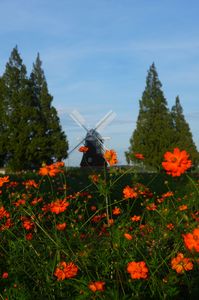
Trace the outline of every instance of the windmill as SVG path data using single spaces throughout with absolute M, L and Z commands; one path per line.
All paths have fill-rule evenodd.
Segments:
M 105 146 L 104 145 L 104 140 L 108 138 L 106 138 L 101 136 L 100 132 L 115 118 L 116 114 L 112 110 L 108 113 L 98 122 L 94 128 L 90 129 L 88 129 L 85 125 L 85 121 L 81 114 L 78 111 L 74 110 L 70 115 L 71 118 L 82 128 L 86 131 L 86 135 L 73 149 L 69 151 L 69 155 L 76 149 L 82 145 L 84 145 L 84 147 L 82 147 L 88 151 L 83 151 L 83 156 L 80 165 L 81 167 L 90 166 L 106 166 L 107 164 L 103 156 L 103 153 L 107 150 Z

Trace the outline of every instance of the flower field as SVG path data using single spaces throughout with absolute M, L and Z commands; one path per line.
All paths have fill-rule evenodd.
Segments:
M 199 292 L 199 210 L 198 206 L 199 190 L 199 175 L 185 172 L 192 166 L 187 153 L 176 148 L 173 152 L 167 152 L 163 158 L 162 169 L 160 173 L 148 174 L 138 174 L 134 168 L 121 168 L 112 166 L 117 162 L 116 153 L 112 150 L 104 156 L 111 167 L 104 169 L 78 169 L 73 171 L 64 167 L 63 162 L 58 162 L 51 165 L 43 165 L 37 172 L 18 175 L 8 175 L 0 177 L 0 299 L 9 300 L 53 299 L 57 300 L 74 299 L 111 299 L 115 300 L 138 299 L 196 299 Z M 137 154 L 137 159 L 145 159 L 141 154 Z

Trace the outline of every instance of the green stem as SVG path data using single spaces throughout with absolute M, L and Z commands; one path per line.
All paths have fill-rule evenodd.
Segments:
M 192 178 L 188 175 L 186 173 L 187 178 L 190 180 L 198 194 L 199 194 L 199 190 L 196 185 Z
M 127 171 L 126 171 L 122 174 L 114 181 L 113 181 L 111 185 L 110 183 L 110 187 L 111 187 L 125 175 L 129 173 L 131 173 L 131 172 L 133 169 L 133 167 L 129 168 L 131 169 L 127 169 Z

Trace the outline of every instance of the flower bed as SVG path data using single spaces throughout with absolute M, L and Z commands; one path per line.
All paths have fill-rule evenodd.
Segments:
M 133 170 L 110 169 L 89 176 L 90 183 L 80 191 L 78 182 L 70 189 L 63 163 L 58 163 L 48 166 L 43 165 L 34 179 L 29 178 L 24 180 L 18 178 L 14 180 L 8 176 L 0 177 L 0 267 L 0 295 L 2 299 L 132 299 L 196 299 L 198 294 L 199 241 L 198 179 L 185 174 L 186 182 L 190 182 L 192 188 L 182 195 L 182 190 L 171 190 L 169 184 L 172 175 L 175 187 L 181 179 L 181 175 L 189 168 L 191 164 L 186 153 L 176 150 L 172 153 L 166 153 L 163 166 L 168 174 L 162 192 L 154 192 L 149 187 L 153 177 L 148 184 L 135 180 L 136 175 Z M 131 175 L 131 182 L 125 183 L 124 179 L 127 173 Z M 111 159 L 110 152 L 108 158 L 109 162 L 116 161 L 116 155 Z M 154 173 L 154 177 L 161 176 Z

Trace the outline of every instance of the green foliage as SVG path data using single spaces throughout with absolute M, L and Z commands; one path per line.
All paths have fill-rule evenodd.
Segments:
M 5 100 L 4 96 L 5 92 L 5 87 L 3 79 L 0 77 L 0 114 L 0 167 L 2 167 L 5 165 L 6 159 L 6 147 L 7 137 L 6 130 L 5 117 L 6 119 L 5 110 L 6 112 L 5 105 Z
M 146 86 L 141 99 L 139 103 L 140 107 L 136 128 L 131 137 L 129 150 L 125 154 L 128 163 L 133 162 L 137 162 L 137 160 L 133 153 L 139 153 L 143 154 L 145 158 L 142 163 L 142 167 L 145 167 L 149 170 L 158 169 L 162 162 L 164 153 L 167 151 L 173 150 L 174 147 L 178 147 L 182 150 L 187 150 L 195 166 L 197 166 L 199 159 L 199 154 L 193 140 L 189 126 L 184 117 L 182 108 L 180 104 L 179 97 L 176 98 L 176 103 L 171 112 L 167 107 L 167 102 L 161 89 L 162 85 L 158 78 L 158 75 L 154 63 L 153 63 L 149 69 L 146 81 Z
M 190 155 L 190 157 L 193 163 L 193 165 L 197 166 L 199 162 L 199 154 L 197 150 L 196 146 L 193 140 L 192 134 L 190 130 L 189 124 L 187 123 L 183 114 L 183 109 L 180 103 L 180 99 L 177 95 L 175 104 L 172 108 L 171 112 L 173 123 L 175 130 L 175 136 L 174 134 L 175 144 L 177 148 L 186 150 Z
M 159 81 L 157 72 L 154 63 L 153 63 L 149 69 L 146 81 L 146 86 L 141 99 L 139 103 L 140 107 L 139 113 L 137 121 L 137 126 L 130 140 L 130 145 L 129 150 L 126 154 L 128 162 L 137 160 L 133 155 L 133 153 L 141 153 L 145 156 L 144 163 L 148 168 L 158 169 L 163 158 L 163 154 L 171 148 L 173 144 L 173 137 L 174 131 L 172 125 L 172 120 L 169 111 L 167 107 L 167 102 L 165 98 L 161 89 L 161 82 Z
M 25 179 L 16 175 L 1 187 L 0 200 L 1 213 L 0 218 L 0 296 L 4 299 L 47 299 L 51 300 L 62 299 L 121 299 L 125 300 L 136 299 L 197 299 L 198 290 L 198 253 L 187 249 L 184 244 L 182 235 L 190 232 L 197 227 L 198 195 L 197 176 L 190 181 L 187 175 L 182 178 L 173 179 L 165 174 L 157 174 L 153 175 L 142 174 L 142 182 L 127 179 L 126 174 L 134 179 L 134 170 L 114 168 L 107 172 L 96 174 L 99 180 L 94 182 L 89 180 L 91 174 L 87 174 L 89 183 L 81 192 L 80 179 L 85 180 L 85 174 L 81 169 L 63 173 L 51 178 L 47 176 L 41 177 L 34 173 L 25 174 Z M 55 270 L 61 261 L 72 262 L 78 266 L 78 272 L 76 276 L 58 281 L 55 275 Z M 144 261 L 149 271 L 146 279 L 136 279 L 131 277 L 127 270 L 128 262 L 137 262 Z M 193 264 L 193 269 L 178 273 L 172 268 L 171 261 L 179 253 L 183 253 L 185 257 L 191 260 Z M 58 199 L 66 199 L 69 203 L 68 209 L 57 214 L 49 210 L 46 205 L 52 203 Z M 127 199 L 122 196 L 122 190 L 127 184 L 137 191 L 137 197 L 133 199 Z M 104 291 L 92 292 L 88 287 L 90 282 L 101 281 L 106 282 Z M 34 223 L 34 227 L 30 229 L 23 227 L 24 218 Z M 148 188 L 155 179 L 154 188 L 159 183 L 159 193 L 155 193 Z M 56 225 L 66 221 L 66 228 L 62 231 L 57 230 Z M 70 188 L 69 181 L 74 174 L 78 175 Z M 189 183 L 191 187 L 182 193 L 182 187 Z M 134 215 L 141 216 L 139 221 L 131 221 Z M 148 210 L 149 205 L 154 203 L 157 207 L 153 210 Z M 22 199 L 26 200 L 23 204 L 16 206 L 17 201 Z M 124 237 L 125 232 L 132 236 L 132 241 Z M 171 194 L 163 195 L 164 186 Z M 9 218 L 11 222 L 9 228 L 4 227 Z M 170 190 L 170 185 L 174 179 L 173 186 L 177 191 Z M 119 214 L 114 214 L 115 207 L 121 210 Z M 4 272 L 8 273 L 8 278 L 1 278 Z M 10 215 L 4 215 L 2 205 Z M 181 210 L 181 205 L 187 205 L 187 209 Z M 31 204 L 34 199 L 40 200 L 35 204 Z M 32 239 L 26 238 L 31 233 Z M 115 195 L 115 188 L 119 189 Z M 167 183 L 162 182 L 167 178 Z M 114 220 L 111 224 L 108 220 Z M 106 198 L 108 194 L 108 203 Z M 160 189 L 164 185 L 163 190 Z
M 7 137 L 6 146 L 8 165 L 11 169 L 16 170 L 26 169 L 28 164 L 27 159 L 26 152 L 27 144 L 28 144 L 31 132 L 31 117 L 32 113 L 31 100 L 31 92 L 29 82 L 27 76 L 26 68 L 21 59 L 16 46 L 12 52 L 3 75 L 3 79 L 5 86 L 5 93 L 4 97 L 5 109 L 6 120 L 5 121 Z
M 67 157 L 68 144 L 66 136 L 61 128 L 60 121 L 56 110 L 52 105 L 53 97 L 49 94 L 46 80 L 41 65 L 41 61 L 38 54 L 35 64 L 33 64 L 33 71 L 28 79 L 26 68 L 19 54 L 17 46 L 12 51 L 4 73 L 0 81 L 0 108 L 2 112 L 0 119 L 0 166 L 6 166 L 9 170 L 17 171 L 38 168 L 43 162 L 50 163 L 54 161 L 61 160 Z
M 33 158 L 32 160 L 34 165 L 38 167 L 41 163 L 43 161 L 47 163 L 51 163 L 57 160 L 61 160 L 67 157 L 68 143 L 65 135 L 61 128 L 60 121 L 56 109 L 52 105 L 53 97 L 49 94 L 47 84 L 45 77 L 44 72 L 41 66 L 42 64 L 38 53 L 35 64 L 33 64 L 33 69 L 30 76 L 30 81 L 32 86 L 34 98 L 34 104 L 36 108 L 37 113 L 34 124 L 34 132 L 31 140 L 28 146 L 28 148 Z

